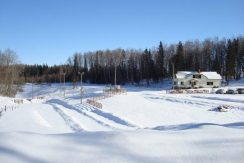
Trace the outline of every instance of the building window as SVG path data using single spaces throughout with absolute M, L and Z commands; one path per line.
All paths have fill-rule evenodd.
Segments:
M 207 82 L 207 85 L 213 85 L 213 82 Z
M 193 75 L 193 78 L 197 78 L 201 79 L 201 75 Z
M 178 82 L 174 81 L 174 85 L 177 85 L 177 83 Z
M 181 85 L 184 85 L 184 83 L 185 82 L 181 81 Z

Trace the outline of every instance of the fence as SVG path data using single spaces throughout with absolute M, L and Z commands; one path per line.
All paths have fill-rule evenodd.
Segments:
M 95 101 L 104 99 L 112 97 L 112 94 L 104 94 L 106 95 L 97 96 L 92 98 L 92 100 L 94 100 Z
M 176 90 L 166 90 L 166 93 L 169 94 L 187 94 L 202 93 L 210 93 L 210 91 L 206 89 L 201 90 L 193 89 L 195 90 L 190 89 L 190 90 L 185 89 L 187 90 L 178 89 Z
M 3 112 L 12 111 L 16 109 L 18 107 L 16 106 L 11 106 L 3 105 L 5 106 L 1 106 L 0 109 L 0 118 L 2 116 Z
M 108 89 L 103 89 L 103 95 L 94 97 L 91 99 L 87 99 L 87 103 L 98 108 L 102 109 L 102 104 L 96 101 L 112 97 L 113 95 L 120 94 L 127 94 L 127 91 L 125 89 L 121 88 L 117 89 L 119 88 L 106 88 Z
M 42 96 L 37 96 L 36 99 L 41 99 L 41 100 L 45 98 Z
M 21 104 L 23 104 L 23 99 L 14 99 L 14 103 Z
M 112 97 L 112 94 L 105 94 L 103 95 L 94 97 L 91 99 L 87 99 L 87 103 L 96 107 L 102 109 L 102 104 L 96 101 L 104 99 L 111 97 Z
M 4 106 L 0 106 L 0 118 L 4 112 L 11 111 L 15 110 L 15 109 L 18 107 L 13 105 L 9 106 L 5 105 Z M 23 104 L 24 100 L 23 102 L 23 99 L 14 99 L 13 102 L 17 104 Z
M 100 109 L 102 109 L 102 104 L 92 99 L 87 99 L 87 103 Z
M 111 88 L 106 88 L 108 89 L 103 89 L 103 93 L 106 94 L 110 95 L 123 94 L 127 95 L 127 93 L 126 89 L 120 88 L 121 89 Z

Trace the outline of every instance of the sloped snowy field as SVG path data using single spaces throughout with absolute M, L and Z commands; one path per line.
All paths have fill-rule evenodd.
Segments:
M 44 97 L 44 99 L 36 99 L 28 101 L 32 96 L 31 92 L 32 88 L 31 84 L 26 84 L 24 88 L 24 92 L 19 93 L 16 98 L 24 99 L 24 104 L 15 104 L 11 98 L 0 97 L 0 109 L 7 107 L 7 112 L 2 112 L 0 119 L 0 162 L 96 162 L 205 162 L 244 162 L 244 95 L 189 94 L 166 94 L 164 88 L 168 87 L 167 83 L 163 88 L 150 88 L 127 86 L 127 95 L 116 95 L 107 99 L 99 100 L 103 105 L 103 110 L 93 107 L 86 103 L 80 104 L 79 88 L 73 90 L 71 85 L 66 85 L 66 96 L 64 99 L 62 87 L 58 84 L 46 85 L 33 85 L 33 95 L 36 97 Z M 104 85 L 85 85 L 86 99 L 101 95 Z M 227 112 L 221 112 L 213 111 L 213 108 L 224 104 L 233 106 L 233 108 Z M 234 88 L 244 87 L 244 80 L 233 83 L 230 87 Z

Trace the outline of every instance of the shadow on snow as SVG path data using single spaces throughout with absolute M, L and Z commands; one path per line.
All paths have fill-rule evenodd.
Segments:
M 208 123 L 190 123 L 175 125 L 162 126 L 158 126 L 153 128 L 147 128 L 145 129 L 159 130 L 163 131 L 164 130 L 176 130 L 174 131 L 182 130 L 195 129 L 200 128 L 206 126 L 217 126 L 231 128 L 244 129 L 244 122 L 237 122 L 235 123 L 222 124 Z

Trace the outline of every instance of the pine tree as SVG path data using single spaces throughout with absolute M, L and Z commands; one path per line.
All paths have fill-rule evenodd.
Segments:
M 141 62 L 141 67 L 142 71 L 141 69 L 143 79 L 145 79 L 147 83 L 147 85 L 148 87 L 150 83 L 150 79 L 154 78 L 153 77 L 153 73 L 155 73 L 154 70 L 154 63 L 152 59 L 152 56 L 150 50 L 146 49 L 145 50 L 143 54 L 142 53 Z
M 77 78 L 79 70 L 78 53 L 77 55 L 77 52 L 74 56 L 73 61 L 73 72 L 72 76 L 73 82 L 73 86 L 75 89 L 76 85 L 75 83 L 79 80 Z
M 240 73 L 241 75 L 239 76 L 244 77 L 244 38 L 240 38 L 240 52 L 239 50 L 240 55 L 239 53 L 240 57 L 239 61 L 240 67 Z
M 164 51 L 162 42 L 160 41 L 159 47 L 158 48 L 158 52 L 156 58 L 156 65 L 157 75 L 157 79 L 163 79 L 165 76 L 164 60 Z
M 174 57 L 173 61 L 174 63 L 175 68 L 175 72 L 180 71 L 186 70 L 184 67 L 184 51 L 183 46 L 181 41 L 180 41 L 177 47 L 176 54 Z
M 233 43 L 232 44 L 231 40 L 228 40 L 227 50 L 226 65 L 226 78 L 227 80 L 232 79 L 233 79 L 234 75 L 235 75 L 235 56 L 234 52 Z
M 83 68 L 84 76 L 84 81 L 87 82 L 88 76 L 88 68 L 87 61 L 87 57 L 88 56 L 84 55 L 84 70 Z

